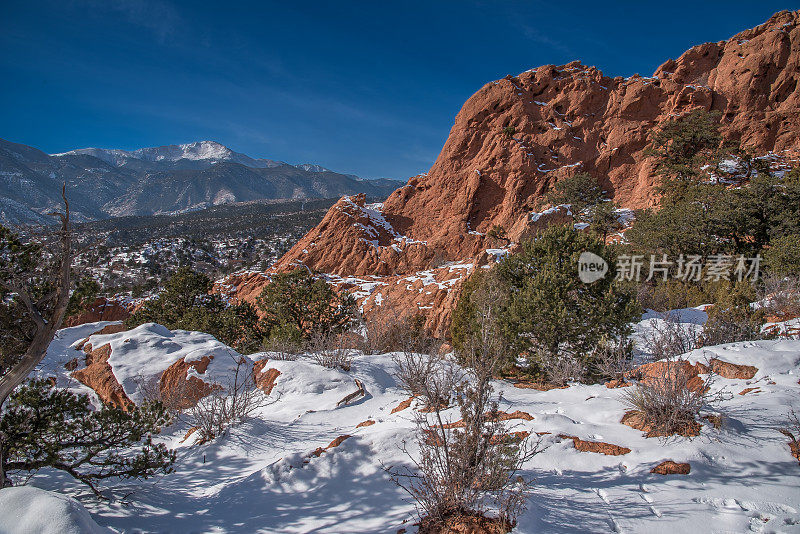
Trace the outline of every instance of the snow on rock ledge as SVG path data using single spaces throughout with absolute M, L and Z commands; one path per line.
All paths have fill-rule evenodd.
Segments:
M 359 390 L 353 376 L 337 369 L 329 369 L 304 360 L 294 361 L 267 361 L 256 376 L 257 382 L 260 375 L 267 373 L 274 369 L 278 372 L 270 394 L 281 402 L 274 409 L 288 409 L 293 412 L 302 413 L 309 411 L 334 410 L 342 399 Z M 258 359 L 259 354 L 252 357 Z
M 177 387 L 184 381 L 196 391 L 209 393 L 215 384 L 224 386 L 233 375 L 237 362 L 242 356 L 209 334 L 198 332 L 179 330 L 171 331 L 165 327 L 154 323 L 147 323 L 130 330 L 110 334 L 90 336 L 84 350 L 91 353 L 103 349 L 110 352 L 107 361 L 114 378 L 129 399 L 138 404 L 145 400 L 147 388 L 171 386 Z M 252 362 L 247 358 L 243 358 L 248 370 L 252 368 Z M 205 389 L 200 382 L 210 385 Z

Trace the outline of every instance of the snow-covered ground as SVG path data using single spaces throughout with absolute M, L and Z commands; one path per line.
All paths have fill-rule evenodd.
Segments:
M 800 410 L 800 341 L 770 340 L 702 348 L 687 354 L 691 361 L 704 361 L 715 357 L 729 362 L 756 366 L 759 370 L 751 380 L 716 379 L 713 388 L 728 390 L 729 396 L 718 408 L 726 423 L 719 430 L 706 423 L 697 438 L 647 439 L 642 432 L 619 423 L 626 409 L 621 400 L 624 389 L 609 389 L 602 385 L 578 385 L 546 392 L 517 388 L 505 381 L 495 383 L 504 412 L 527 411 L 534 419 L 517 421 L 517 429 L 541 433 L 546 450 L 527 463 L 523 474 L 534 479 L 534 491 L 514 533 L 571 532 L 800 532 L 800 467 L 779 431 L 791 407 Z M 393 379 L 391 355 L 356 355 L 349 373 L 321 368 L 307 359 L 270 362 L 264 367 L 280 370 L 272 395 L 276 401 L 224 437 L 203 445 L 181 442 L 188 428 L 176 425 L 160 437 L 179 451 L 174 473 L 143 481 L 117 481 L 107 484 L 114 498 L 111 502 L 99 502 L 86 489 L 63 474 L 44 470 L 30 480 L 30 485 L 75 496 L 99 525 L 123 532 L 281 532 L 383 533 L 405 528 L 414 533 L 414 509 L 406 494 L 392 483 L 382 467 L 409 461 L 398 447 L 413 439 L 413 407 L 391 413 L 406 397 Z M 129 359 L 145 367 L 191 349 L 138 341 L 160 335 L 177 344 L 210 344 L 206 334 L 176 332 L 174 336 L 157 329 L 148 333 L 124 333 L 106 336 L 105 341 L 121 344 Z M 62 330 L 41 369 L 43 375 L 58 375 L 61 383 L 85 390 L 69 378 L 62 365 L 79 354 L 71 346 L 108 323 L 98 323 Z M 617 456 L 580 452 L 558 433 L 629 447 L 631 452 Z M 649 471 L 664 460 L 691 463 L 689 475 L 656 475 Z M 130 398 L 137 398 L 137 381 L 126 380 L 134 371 L 120 366 L 118 377 Z M 339 400 L 357 389 L 355 378 L 362 382 L 368 394 L 338 408 Z M 352 436 L 317 457 L 309 453 L 343 435 Z M 0 515 L 0 532 L 18 532 L 9 523 L 17 521 L 3 511 Z M 687 310 L 683 320 L 702 323 L 705 313 Z M 365 420 L 376 422 L 370 426 L 356 427 Z M 636 328 L 647 328 L 649 315 Z M 115 366 L 116 348 L 109 363 Z

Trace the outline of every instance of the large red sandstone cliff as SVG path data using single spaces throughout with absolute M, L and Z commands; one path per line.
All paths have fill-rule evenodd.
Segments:
M 416 176 L 379 206 L 365 206 L 362 198 L 345 198 L 331 208 L 325 218 L 279 261 L 275 269 L 284 270 L 302 264 L 320 272 L 342 276 L 391 277 L 371 286 L 367 300 L 379 297 L 383 311 L 397 302 L 409 302 L 398 280 L 449 261 L 485 263 L 486 249 L 501 246 L 485 234 L 493 225 L 502 225 L 514 242 L 548 221 L 537 214 L 544 194 L 558 180 L 582 170 L 596 177 L 620 206 L 634 208 L 656 205 L 654 165 L 644 152 L 653 129 L 665 121 L 698 108 L 721 111 L 723 134 L 760 154 L 800 150 L 800 11 L 777 13 L 765 23 L 722 42 L 701 44 L 660 66 L 652 77 L 608 77 L 596 68 L 575 62 L 561 66 L 547 65 L 487 84 L 465 102 L 435 163 L 427 174 Z M 423 287 L 404 290 L 433 297 L 416 307 L 429 316 L 429 327 L 441 333 L 446 326 L 455 297 L 445 298 Z M 450 282 L 446 291 L 458 291 L 460 283 Z M 247 293 L 247 281 L 232 282 Z

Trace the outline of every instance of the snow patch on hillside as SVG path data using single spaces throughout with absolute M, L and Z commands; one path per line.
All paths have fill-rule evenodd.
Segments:
M 576 384 L 546 392 L 515 388 L 510 381 L 495 381 L 503 412 L 525 411 L 534 419 L 519 422 L 515 430 L 541 433 L 546 450 L 524 465 L 522 475 L 534 478 L 534 491 L 514 533 L 641 531 L 650 534 L 681 532 L 800 532 L 800 489 L 797 484 L 798 465 L 779 430 L 790 407 L 799 408 L 800 340 L 770 340 L 705 347 L 685 355 L 691 361 L 703 362 L 712 358 L 759 368 L 752 380 L 715 379 L 711 390 L 730 393 L 717 408 L 726 423 L 719 429 L 704 421 L 700 437 L 658 440 L 619 423 L 627 408 L 622 401 L 626 388 Z M 130 494 L 128 506 L 96 501 L 75 482 L 45 471 L 33 477 L 33 485 L 78 495 L 99 523 L 127 532 L 277 532 L 384 533 L 404 528 L 413 533 L 414 509 L 381 468 L 411 462 L 399 449 L 404 442 L 414 455 L 414 406 L 391 413 L 407 396 L 394 379 L 392 356 L 355 354 L 350 372 L 321 368 L 307 354 L 294 361 L 268 361 L 265 368 L 279 369 L 271 404 L 221 438 L 200 446 L 180 442 L 187 429 L 179 423 L 157 438 L 179 449 L 175 473 L 149 481 L 108 481 L 116 495 Z M 161 359 L 206 345 L 218 348 L 204 333 L 175 332 L 151 324 L 142 330 L 93 338 L 93 342 L 112 341 L 131 357 L 126 376 L 151 372 Z M 48 353 L 49 371 L 67 381 L 68 372 L 56 363 L 79 354 L 68 344 L 102 325 L 96 324 L 62 330 Z M 616 457 L 579 451 L 559 433 L 624 446 L 632 451 Z M 665 460 L 691 463 L 690 475 L 651 475 L 650 469 Z M 702 308 L 682 310 L 682 321 L 700 326 L 706 318 Z M 362 382 L 367 394 L 346 405 L 337 402 L 356 390 L 355 380 Z M 640 335 L 660 316 L 649 311 L 635 327 Z M 342 443 L 315 456 L 310 452 L 327 447 L 335 438 L 350 435 Z M 461 418 L 454 408 L 443 412 L 447 422 Z M 136 339 L 137 349 L 124 349 L 125 339 Z M 374 425 L 357 427 L 369 419 Z

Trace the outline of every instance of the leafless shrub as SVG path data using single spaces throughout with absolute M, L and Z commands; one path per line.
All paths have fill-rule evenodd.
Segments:
M 650 329 L 642 338 L 642 348 L 651 355 L 654 360 L 669 359 L 691 351 L 697 347 L 700 330 L 696 324 L 681 323 L 681 316 L 679 312 L 670 312 L 662 314 L 661 321 L 651 318 Z
M 694 371 L 694 367 L 686 360 L 671 358 L 650 364 L 647 376 L 642 376 L 636 385 L 623 393 L 622 400 L 630 408 L 637 411 L 642 418 L 643 428 L 647 430 L 649 436 L 669 436 L 674 434 L 695 435 L 699 428 L 697 420 L 701 410 L 715 405 L 724 398 L 724 392 L 711 393 L 712 377 L 710 373 L 703 379 Z
M 498 413 L 498 402 L 494 397 L 491 378 L 497 369 L 499 357 L 480 358 L 491 353 L 490 349 L 479 350 L 475 347 L 468 356 L 470 365 L 459 377 L 452 392 L 461 417 L 457 422 L 447 420 L 444 406 L 434 404 L 430 413 L 416 413 L 417 432 L 416 437 L 420 452 L 418 456 L 411 456 L 404 444 L 403 449 L 413 462 L 414 469 L 387 469 L 393 481 L 408 493 L 414 501 L 427 531 L 436 531 L 450 518 L 484 513 L 490 506 L 499 510 L 499 520 L 508 531 L 516 522 L 516 518 L 524 509 L 531 484 L 518 475 L 521 465 L 540 451 L 539 441 L 532 445 L 528 440 L 528 433 L 514 433 L 508 423 L 500 420 Z M 420 386 L 427 398 L 435 398 L 444 391 L 453 388 L 451 377 L 430 371 Z
M 587 372 L 586 366 L 576 357 L 568 353 L 563 353 L 553 354 L 548 351 L 539 351 L 531 358 L 545 375 L 549 383 L 561 386 L 573 381 L 578 382 L 582 381 Z
M 704 325 L 702 333 L 698 339 L 698 346 L 711 346 L 720 344 L 762 339 L 766 336 L 761 331 L 761 321 L 752 314 L 749 309 L 745 310 L 734 308 L 723 308 L 716 306 L 710 311 L 708 319 Z
M 461 381 L 462 376 L 457 367 L 444 360 L 436 354 L 430 354 L 405 351 L 394 354 L 393 359 L 395 366 L 395 375 L 400 385 L 409 395 L 420 398 L 428 409 L 438 406 L 445 407 L 449 406 L 451 397 Z
M 654 285 L 646 283 L 642 283 L 637 285 L 637 301 L 643 309 L 664 310 L 668 305 L 668 299 L 662 294 L 656 291 Z
M 795 411 L 791 410 L 788 415 L 784 428 L 779 429 L 780 432 L 790 440 L 788 444 L 791 452 L 794 457 L 800 461 L 800 419 Z
M 455 353 L 461 365 L 471 366 L 473 361 L 486 362 L 495 362 L 491 367 L 496 371 L 500 371 L 503 363 L 508 364 L 507 360 L 503 361 L 509 349 L 501 330 L 499 311 L 508 301 L 509 289 L 491 270 L 485 282 L 474 291 L 471 298 L 474 309 L 475 324 L 466 331 L 462 345 Z
M 182 412 L 195 403 L 197 399 L 202 397 L 204 393 L 201 389 L 204 383 L 195 381 L 181 380 L 176 382 L 168 387 L 162 387 L 161 380 L 158 376 L 146 377 L 138 374 L 134 381 L 143 400 L 150 402 L 160 402 L 173 418 L 180 418 Z
M 633 367 L 633 343 L 626 339 L 616 340 L 602 339 L 592 355 L 592 371 L 596 376 L 605 380 L 621 380 Z
M 173 396 L 162 393 L 160 386 L 160 381 L 158 376 L 153 376 L 147 377 L 139 373 L 133 380 L 139 393 L 144 401 L 153 403 L 159 402 L 174 416 L 181 411 L 178 407 L 178 403 L 173 401 Z
M 185 412 L 186 419 L 196 429 L 201 442 L 205 442 L 224 435 L 227 429 L 246 420 L 256 411 L 274 402 L 257 387 L 252 369 L 245 357 L 231 354 L 235 367 L 227 382 L 213 389 L 210 394 L 202 398 Z
M 295 342 L 290 340 L 277 338 L 279 339 L 269 339 L 265 340 L 262 346 L 263 351 L 270 353 L 270 359 L 277 360 L 293 361 L 297 359 L 298 355 L 301 351 L 301 347 Z
M 352 363 L 353 350 L 345 340 L 342 335 L 317 331 L 313 333 L 308 343 L 307 348 L 313 361 L 319 365 L 328 368 L 334 369 L 338 368 L 344 371 L 349 371 Z
M 437 353 L 442 343 L 427 333 L 425 329 L 425 317 L 421 315 L 410 315 L 402 316 L 389 314 L 373 318 L 365 322 L 363 349 L 365 353 L 374 354 L 379 354 L 398 351 L 411 351 L 429 354 Z
M 419 354 L 411 352 L 407 353 L 404 352 L 394 355 L 392 359 L 395 364 L 395 374 L 399 384 L 408 393 L 413 396 L 421 395 L 426 390 L 426 385 L 433 380 L 432 376 L 440 364 L 439 358 L 434 358 L 427 354 Z
M 762 278 L 763 284 L 759 291 L 758 298 L 764 303 L 766 314 L 780 320 L 786 320 L 800 316 L 800 279 L 797 277 L 781 277 L 772 275 L 768 275 Z

